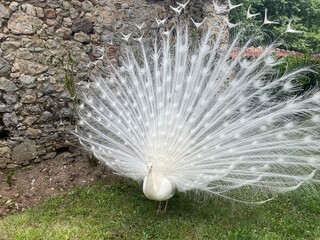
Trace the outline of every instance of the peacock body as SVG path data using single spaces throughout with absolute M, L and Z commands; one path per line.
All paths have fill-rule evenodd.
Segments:
M 306 182 L 319 181 L 314 177 L 320 166 L 320 93 L 311 90 L 298 95 L 299 83 L 294 79 L 310 69 L 299 69 L 280 75 L 274 68 L 279 62 L 271 56 L 274 45 L 267 46 L 260 56 L 254 59 L 247 59 L 243 56 L 246 49 L 254 40 L 250 40 L 242 47 L 238 46 L 240 33 L 227 48 L 221 48 L 223 31 L 215 35 L 209 30 L 204 33 L 200 41 L 192 41 L 187 28 L 177 27 L 174 35 L 169 31 L 162 33 L 160 41 L 156 41 L 151 55 L 145 46 L 142 38 L 138 39 L 141 51 L 136 55 L 129 47 L 122 68 L 111 67 L 108 77 L 95 76 L 94 81 L 88 85 L 79 98 L 82 103 L 79 107 L 79 122 L 76 134 L 84 146 L 116 173 L 143 183 L 143 192 L 147 198 L 159 201 L 169 200 L 176 191 L 185 192 L 194 190 L 234 199 L 229 193 L 233 190 L 248 187 L 269 193 L 274 193 L 294 190 Z M 248 198 L 237 198 L 241 201 L 248 201 Z

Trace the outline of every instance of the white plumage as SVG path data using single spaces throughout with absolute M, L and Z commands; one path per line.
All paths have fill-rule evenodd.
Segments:
M 194 190 L 240 200 L 247 201 L 246 197 L 229 195 L 230 191 L 248 186 L 266 192 L 283 192 L 296 189 L 305 182 L 316 181 L 314 177 L 319 166 L 320 106 L 320 93 L 305 92 L 302 97 L 294 93 L 299 87 L 294 79 L 309 69 L 299 69 L 281 76 L 274 69 L 275 62 L 270 63 L 271 50 L 274 46 L 268 46 L 258 58 L 250 60 L 245 59 L 241 56 L 250 40 L 244 48 L 237 48 L 239 36 L 225 49 L 221 48 L 222 31 L 213 37 L 209 30 L 200 41 L 191 43 L 187 29 L 177 28 L 174 37 L 170 34 L 163 34 L 159 47 L 155 45 L 151 54 L 141 41 L 141 52 L 136 56 L 129 47 L 125 61 L 120 69 L 112 68 L 108 77 L 96 76 L 93 83 L 81 94 L 80 98 L 83 104 L 79 107 L 79 126 L 76 132 L 84 146 L 118 174 L 139 181 L 143 181 L 143 191 L 147 198 L 159 201 L 167 200 L 173 196 L 176 190 L 182 192 Z M 233 53 L 238 49 L 238 55 Z

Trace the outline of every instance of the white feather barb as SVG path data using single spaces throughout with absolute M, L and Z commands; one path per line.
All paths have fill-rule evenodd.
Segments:
M 275 64 L 267 64 L 273 46 L 269 46 L 257 59 L 247 60 L 242 56 L 246 46 L 240 49 L 236 56 L 230 57 L 234 48 L 238 46 L 240 35 L 225 49 L 221 48 L 222 31 L 213 38 L 210 31 L 204 34 L 198 46 L 191 46 L 187 28 L 177 28 L 174 41 L 171 34 L 163 35 L 160 47 L 155 46 L 151 54 L 141 41 L 140 54 L 136 57 L 130 49 L 121 69 L 112 68 L 108 77 L 96 76 L 89 89 L 84 90 L 80 98 L 84 105 L 79 111 L 80 123 L 76 134 L 84 145 L 98 158 L 119 174 L 138 180 L 143 180 L 147 174 L 147 165 L 152 164 L 154 173 L 167 179 L 180 191 L 197 190 L 228 197 L 227 192 L 231 190 L 249 186 L 272 192 L 280 192 L 292 190 L 313 179 L 316 171 L 320 169 L 320 100 L 319 93 L 306 92 L 303 96 L 296 96 L 293 79 L 309 69 L 299 69 L 280 76 L 274 69 Z M 250 64 L 242 64 L 245 59 Z

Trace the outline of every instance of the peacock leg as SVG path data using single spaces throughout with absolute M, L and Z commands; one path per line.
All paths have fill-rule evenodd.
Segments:
M 164 211 L 165 212 L 166 212 L 168 204 L 168 201 L 170 200 L 166 200 Z
M 161 203 L 163 202 L 159 201 L 158 210 L 157 208 L 157 213 L 161 213 Z

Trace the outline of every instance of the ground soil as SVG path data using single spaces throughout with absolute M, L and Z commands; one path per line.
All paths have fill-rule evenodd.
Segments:
M 88 161 L 88 156 L 84 153 L 79 152 L 77 153 L 64 152 L 57 155 L 55 158 L 48 160 L 22 168 L 16 169 L 11 172 L 5 171 L 0 171 L 0 218 L 10 213 L 22 211 L 34 205 L 47 198 L 67 191 L 75 187 L 88 185 L 98 179 L 110 174 L 110 171 L 105 167 L 101 165 L 93 166 L 92 161 Z

